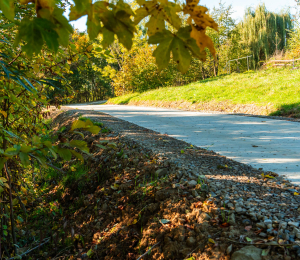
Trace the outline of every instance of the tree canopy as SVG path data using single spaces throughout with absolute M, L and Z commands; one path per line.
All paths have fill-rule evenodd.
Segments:
M 93 3 L 92 0 L 74 0 L 70 7 L 69 21 L 64 15 L 64 11 L 69 6 L 69 1 L 57 0 L 5 0 L 1 1 L 0 8 L 5 16 L 12 22 L 18 25 L 18 32 L 15 40 L 14 45 L 22 44 L 22 48 L 31 58 L 34 53 L 39 55 L 44 44 L 52 51 L 57 52 L 60 45 L 67 46 L 72 29 L 70 22 L 78 19 L 83 16 L 87 16 L 87 31 L 91 40 L 95 39 L 100 34 L 102 38 L 102 45 L 105 49 L 114 42 L 115 38 L 128 50 L 132 47 L 134 35 L 136 31 L 136 27 L 142 20 L 147 19 L 146 25 L 149 43 L 158 45 L 153 54 L 160 70 L 167 67 L 172 53 L 173 58 L 176 62 L 180 71 L 185 73 L 188 69 L 193 56 L 205 61 L 205 48 L 208 48 L 215 56 L 215 49 L 212 41 L 206 34 L 206 28 L 210 27 L 218 31 L 218 24 L 207 14 L 208 8 L 198 5 L 199 0 L 187 0 L 185 4 L 181 5 L 167 0 L 154 0 L 150 1 L 140 0 L 137 1 L 138 7 L 134 12 L 130 5 L 122 0 L 114 1 L 97 1 Z M 185 15 L 188 16 L 187 21 L 188 26 L 183 21 Z M 35 12 L 35 15 L 27 16 L 28 12 Z

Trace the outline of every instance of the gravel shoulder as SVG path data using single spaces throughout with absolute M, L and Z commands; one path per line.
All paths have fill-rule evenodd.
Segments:
M 254 248 L 249 248 L 252 244 L 261 249 L 272 247 L 268 258 L 248 258 L 252 259 L 300 259 L 300 206 L 300 188 L 277 174 L 273 172 L 266 172 L 224 157 L 212 151 L 193 146 L 187 143 L 119 119 L 103 113 L 83 110 L 74 110 L 63 108 L 71 113 L 78 113 L 93 120 L 100 120 L 107 127 L 120 137 L 130 139 L 149 152 L 156 158 L 156 162 L 170 177 L 169 188 L 188 193 L 185 199 L 194 205 L 182 214 L 178 214 L 172 221 L 182 222 L 184 218 L 184 223 L 191 225 L 200 221 L 207 224 L 207 235 L 205 239 L 211 238 L 211 252 L 216 252 L 199 259 L 243 259 Z M 191 249 L 198 238 L 193 234 L 184 238 L 185 244 L 190 244 Z M 222 222 L 225 226 L 215 236 L 214 224 L 219 223 L 220 218 L 224 218 Z M 170 214 L 166 210 L 166 214 L 161 217 L 165 219 L 170 219 Z M 200 199 L 204 190 L 207 197 L 204 201 Z M 170 245 L 164 239 L 164 247 L 169 246 L 169 250 L 173 250 Z M 237 254 L 231 254 L 232 243 Z M 291 245 L 287 254 L 286 245 Z M 224 244 L 222 249 L 216 245 Z M 172 258 L 156 258 L 160 259 L 174 259 Z M 238 251 L 241 246 L 245 249 Z M 173 238 L 173 242 L 180 243 Z

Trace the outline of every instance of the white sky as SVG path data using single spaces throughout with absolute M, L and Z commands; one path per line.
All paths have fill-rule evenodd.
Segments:
M 225 3 L 226 6 L 231 4 L 233 7 L 234 12 L 233 16 L 234 18 L 239 20 L 243 18 L 245 8 L 249 7 L 253 7 L 254 8 L 261 3 L 265 3 L 266 7 L 269 11 L 279 12 L 283 9 L 291 8 L 290 10 L 292 14 L 296 12 L 295 11 L 296 4 L 295 0 L 263 0 L 265 1 L 257 0 L 250 0 L 246 1 L 240 0 L 226 0 L 228 1 L 223 0 L 222 3 Z M 81 30 L 79 31 L 85 31 L 86 29 L 86 17 L 82 17 L 76 21 L 70 23 L 74 26 L 74 28 Z M 204 5 L 210 9 L 219 4 L 220 0 L 200 0 L 200 5 Z

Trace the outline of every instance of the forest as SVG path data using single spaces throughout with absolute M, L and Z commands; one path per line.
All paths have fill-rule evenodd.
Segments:
M 151 253 L 152 234 L 147 234 L 147 243 L 129 228 L 148 221 L 141 217 L 146 206 L 132 207 L 134 203 L 157 199 L 157 191 L 169 189 L 164 172 L 158 169 L 160 159 L 146 152 L 134 143 L 127 143 L 123 140 L 115 141 L 111 136 L 111 129 L 102 122 L 80 115 L 69 120 L 59 115 L 54 123 L 50 117 L 50 106 L 58 108 L 67 104 L 105 100 L 116 96 L 166 87 L 179 86 L 228 74 L 228 60 L 250 56 L 248 66 L 246 59 L 231 65 L 231 72 L 242 72 L 260 69 L 262 64 L 275 57 L 295 59 L 300 57 L 300 31 L 294 17 L 287 11 L 276 13 L 268 11 L 263 3 L 254 9 L 247 9 L 242 21 L 233 20 L 233 7 L 221 3 L 210 11 L 198 1 L 174 2 L 166 0 L 139 0 L 129 3 L 122 0 L 115 1 L 63 0 L 1 0 L 0 45 L 0 70 L 1 74 L 0 93 L 0 215 L 1 219 L 0 234 L 0 259 L 58 259 L 65 253 L 64 259 L 74 259 L 79 252 L 83 258 L 104 259 L 133 259 L 144 251 Z M 123 237 L 129 252 L 111 247 L 111 255 L 107 250 L 107 240 L 118 226 L 112 222 L 106 223 L 101 214 L 114 221 L 126 216 L 128 224 Z M 93 221 L 99 226 L 108 225 L 105 235 L 96 233 L 84 236 L 79 228 L 86 228 Z M 87 15 L 87 31 L 82 33 L 74 29 L 69 22 Z M 134 185 L 118 183 L 133 176 L 132 169 L 140 168 L 151 173 L 148 180 L 139 170 L 134 171 Z M 71 218 L 79 214 L 87 217 L 80 225 Z M 180 149 L 181 154 L 198 153 L 191 147 Z M 226 171 L 231 161 L 218 166 L 220 171 Z M 199 178 L 194 186 L 205 187 L 205 181 Z M 112 206 L 104 198 L 120 201 Z M 190 255 L 189 248 L 179 256 Z M 71 12 L 67 18 L 64 14 L 68 8 Z M 165 253 L 167 259 L 172 259 L 171 253 Z M 162 219 L 162 227 L 170 222 Z M 111 206 L 112 213 L 103 213 Z M 208 243 L 216 244 L 211 237 Z M 143 224 L 138 231 L 143 234 Z M 94 138 L 102 140 L 95 144 Z M 180 198 L 186 199 L 184 193 Z

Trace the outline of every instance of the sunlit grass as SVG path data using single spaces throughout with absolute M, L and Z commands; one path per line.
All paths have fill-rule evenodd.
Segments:
M 300 70 L 282 69 L 271 69 L 254 72 L 250 72 L 238 74 L 234 73 L 230 75 L 217 77 L 177 87 L 172 87 L 162 88 L 142 93 L 134 93 L 110 99 L 108 102 L 115 104 L 129 104 L 130 102 L 145 101 L 160 101 L 164 102 L 177 101 L 184 101 L 192 103 L 212 102 L 227 102 L 231 104 L 254 104 L 261 106 L 272 104 L 274 108 L 278 110 L 275 114 L 285 114 L 291 112 L 296 113 L 300 113 Z

